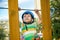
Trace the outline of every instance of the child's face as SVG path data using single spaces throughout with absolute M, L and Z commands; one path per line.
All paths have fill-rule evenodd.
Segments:
M 27 23 L 29 23 L 34 19 L 32 19 L 30 14 L 24 14 L 23 21 Z

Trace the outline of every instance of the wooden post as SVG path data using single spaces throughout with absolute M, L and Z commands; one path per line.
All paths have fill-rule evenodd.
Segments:
M 43 34 L 43 40 L 52 40 L 52 34 L 51 29 L 51 25 L 50 12 L 50 7 L 49 2 L 50 4 L 49 0 L 41 0 L 41 8 L 42 12 L 41 10 L 42 16 L 42 22 L 43 30 L 42 28 Z
M 19 19 L 18 15 L 19 17 L 18 12 L 18 0 L 8 0 L 8 4 L 9 16 L 9 21 L 10 33 L 10 40 L 20 40 L 20 36 L 19 29 Z

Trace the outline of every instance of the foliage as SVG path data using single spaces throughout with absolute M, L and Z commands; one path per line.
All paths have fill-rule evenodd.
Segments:
M 53 29 L 53 35 L 56 39 L 60 38 L 60 0 L 51 0 L 50 3 L 51 4 L 51 8 L 54 8 L 55 9 L 54 13 L 52 17 L 52 21 Z
M 0 40 L 4 40 L 4 39 L 6 36 L 5 32 L 4 34 L 4 29 L 2 28 L 0 28 Z

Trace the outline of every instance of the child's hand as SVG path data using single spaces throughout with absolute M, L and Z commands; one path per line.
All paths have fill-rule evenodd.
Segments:
M 18 11 L 21 11 L 21 8 L 18 7 Z
M 39 12 L 39 10 L 37 9 L 35 9 L 35 13 L 38 14 Z

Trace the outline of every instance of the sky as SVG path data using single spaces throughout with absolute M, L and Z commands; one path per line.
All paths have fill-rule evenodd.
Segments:
M 22 8 L 23 9 L 35 9 L 35 5 L 34 1 L 36 0 L 18 0 L 18 7 Z M 0 9 L 0 20 L 8 20 L 9 18 L 8 13 L 8 9 Z M 3 7 L 8 8 L 8 0 L 0 0 L 0 7 Z M 21 19 L 21 15 L 22 15 L 24 11 L 19 11 L 19 21 Z M 33 14 L 35 15 L 37 14 Z M 36 17 L 38 16 L 34 16 Z M 34 13 L 34 12 L 33 11 L 33 13 Z

